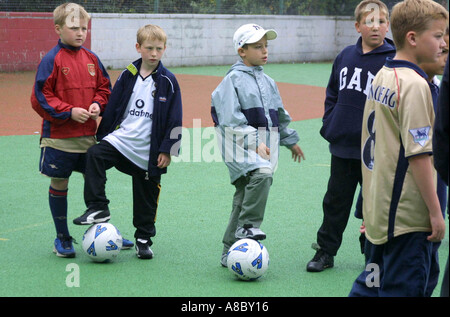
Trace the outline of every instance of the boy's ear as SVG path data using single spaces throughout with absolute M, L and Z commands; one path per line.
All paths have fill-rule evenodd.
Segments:
M 61 34 L 61 30 L 62 28 L 59 24 L 55 24 L 54 27 L 55 32 L 59 35 Z
M 357 20 L 354 25 L 357 32 L 357 33 L 361 33 L 360 28 L 360 24 Z
M 415 47 L 416 45 L 416 36 L 417 36 L 416 32 L 412 31 L 408 31 L 410 32 L 407 32 L 406 37 L 406 42 L 408 42 L 410 46 L 411 46 Z
M 140 44 L 138 43 L 136 43 L 135 46 L 137 52 L 140 53 Z
M 245 57 L 245 49 L 241 47 L 242 48 L 239 48 L 237 52 L 238 52 L 238 53 L 241 57 Z

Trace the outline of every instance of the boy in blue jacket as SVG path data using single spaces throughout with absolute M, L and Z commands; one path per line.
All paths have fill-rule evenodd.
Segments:
M 88 150 L 85 178 L 84 196 L 87 209 L 85 214 L 73 220 L 75 224 L 86 225 L 110 220 L 109 203 L 105 193 L 106 170 L 114 166 L 120 171 L 132 176 L 133 188 L 133 223 L 135 227 L 136 251 L 138 258 L 150 260 L 153 256 L 151 237 L 156 235 L 155 223 L 160 191 L 160 176 L 166 172 L 171 160 L 171 155 L 178 155 L 181 133 L 171 133 L 182 126 L 182 106 L 180 88 L 174 75 L 164 67 L 160 60 L 166 48 L 166 34 L 159 26 L 147 25 L 138 29 L 136 49 L 142 57 L 130 64 L 120 75 L 115 85 L 97 133 L 97 138 L 101 141 Z
M 335 59 L 326 92 L 325 111 L 323 118 L 323 126 L 319 132 L 329 143 L 329 147 L 331 154 L 331 171 L 327 190 L 323 202 L 323 222 L 317 233 L 317 244 L 313 244 L 316 253 L 312 260 L 307 263 L 307 272 L 319 272 L 334 266 L 334 259 L 341 244 L 343 233 L 347 224 L 357 185 L 362 183 L 361 166 L 361 130 L 364 105 L 374 77 L 384 64 L 387 57 L 393 57 L 395 53 L 394 41 L 384 38 L 389 28 L 389 10 L 383 2 L 376 0 L 364 0 L 355 8 L 355 28 L 361 35 L 356 44 L 345 48 Z

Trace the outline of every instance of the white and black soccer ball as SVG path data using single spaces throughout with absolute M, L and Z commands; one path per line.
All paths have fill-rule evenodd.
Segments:
M 123 239 L 118 229 L 113 225 L 109 223 L 99 223 L 93 225 L 87 229 L 83 236 L 82 247 L 86 254 L 95 262 L 106 262 L 114 260 L 118 255 L 122 247 Z
M 269 254 L 265 246 L 258 241 L 251 239 L 241 239 L 234 243 L 230 248 L 227 255 L 227 266 L 230 271 L 240 279 L 245 280 L 253 280 L 259 278 L 267 271 L 269 264 Z

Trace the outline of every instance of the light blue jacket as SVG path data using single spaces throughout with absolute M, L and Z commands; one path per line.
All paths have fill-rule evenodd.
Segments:
M 299 140 L 297 132 L 287 127 L 292 118 L 284 108 L 276 83 L 263 72 L 263 66 L 248 67 L 240 60 L 231 67 L 226 76 L 212 94 L 212 105 L 211 114 L 216 127 L 217 137 L 223 158 L 229 170 L 231 183 L 253 170 L 260 168 L 270 168 L 274 172 L 278 162 L 279 145 L 290 147 L 296 144 Z M 262 141 L 271 149 L 270 160 L 263 159 L 255 151 L 257 147 Z

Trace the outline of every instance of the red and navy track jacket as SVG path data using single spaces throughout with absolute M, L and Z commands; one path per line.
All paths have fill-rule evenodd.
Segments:
M 41 137 L 60 139 L 84 136 L 94 136 L 97 128 L 97 122 L 90 119 L 83 124 L 71 119 L 71 108 L 80 107 L 87 110 L 93 102 L 99 103 L 102 112 L 106 105 L 111 92 L 111 84 L 108 74 L 97 56 L 89 50 L 83 47 L 77 48 L 63 44 L 60 39 L 57 45 L 44 56 L 38 67 L 31 97 L 32 108 L 43 118 Z

